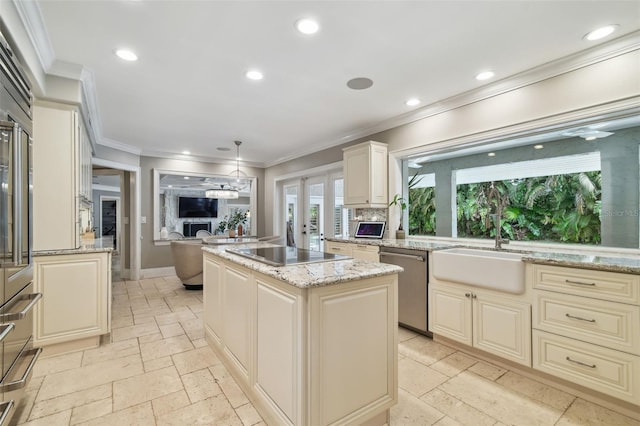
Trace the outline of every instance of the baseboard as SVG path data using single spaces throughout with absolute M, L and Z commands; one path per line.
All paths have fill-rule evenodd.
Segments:
M 175 269 L 172 265 L 171 267 L 152 268 L 146 269 L 141 269 L 141 279 L 153 278 L 169 276 L 176 275 Z

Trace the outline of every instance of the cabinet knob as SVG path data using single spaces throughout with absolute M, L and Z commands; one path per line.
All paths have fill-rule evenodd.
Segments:
M 465 293 L 465 297 L 471 297 L 471 294 L 469 293 Z

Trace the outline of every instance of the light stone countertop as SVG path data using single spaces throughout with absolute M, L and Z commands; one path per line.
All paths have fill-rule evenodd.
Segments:
M 559 252 L 562 247 L 552 249 L 548 248 L 542 249 L 530 248 L 511 250 L 507 248 L 503 251 L 523 253 L 523 262 L 552 265 L 613 272 L 636 274 L 640 274 L 640 256 L 626 255 L 617 256 L 613 253 L 598 253 L 596 246 L 593 253 Z M 451 248 L 469 248 L 495 250 L 491 247 L 486 245 L 475 245 L 464 242 L 457 243 L 453 242 L 432 241 L 421 239 L 413 239 L 409 238 L 404 240 L 388 239 L 332 238 L 324 238 L 328 241 L 362 244 L 390 247 L 425 250 L 430 251 Z
M 113 241 L 110 239 L 99 239 L 86 240 L 82 240 L 80 248 L 74 249 L 64 249 L 48 250 L 34 251 L 32 256 L 44 256 L 67 255 L 83 254 L 90 253 L 109 252 L 113 251 Z
M 399 273 L 403 271 L 401 267 L 394 265 L 355 259 L 318 262 L 286 266 L 273 266 L 227 252 L 223 246 L 203 246 L 203 250 L 247 268 L 261 273 L 296 287 L 305 288 L 343 283 L 363 279 Z M 246 248 L 272 247 L 276 245 L 265 243 L 254 243 L 250 244 L 235 245 L 234 248 Z

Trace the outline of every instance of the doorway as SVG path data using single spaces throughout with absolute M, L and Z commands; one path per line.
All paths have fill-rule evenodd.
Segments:
M 111 239 L 114 252 L 116 255 L 120 247 L 119 241 L 119 232 L 120 202 L 119 197 L 107 197 L 101 196 L 100 199 L 101 218 L 100 231 L 101 237 L 104 239 Z

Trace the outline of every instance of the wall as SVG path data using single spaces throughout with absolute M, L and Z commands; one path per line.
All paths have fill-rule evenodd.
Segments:
M 155 246 L 153 238 L 153 212 L 153 199 L 154 195 L 153 180 L 153 172 L 155 168 L 179 172 L 184 171 L 196 173 L 228 175 L 236 169 L 235 165 L 229 164 L 225 165 L 202 162 L 177 160 L 153 157 L 140 156 L 141 177 L 141 210 L 140 215 L 147 218 L 147 223 L 141 225 L 141 269 L 159 268 L 173 265 L 169 245 Z M 264 170 L 259 168 L 245 167 L 241 165 L 240 170 L 244 172 L 250 177 L 257 177 L 257 217 L 262 218 L 266 210 L 264 202 L 265 186 L 265 175 Z M 258 221 L 257 225 L 258 235 L 265 235 L 265 221 Z
M 265 199 L 267 204 L 274 202 L 275 190 L 275 180 L 281 175 L 314 167 L 331 162 L 343 160 L 341 148 L 367 140 L 372 140 L 389 143 L 389 153 L 425 149 L 430 145 L 467 138 L 477 138 L 494 130 L 524 125 L 535 125 L 536 120 L 551 120 L 556 116 L 598 106 L 605 108 L 606 104 L 631 99 L 637 106 L 640 95 L 640 51 L 635 50 L 630 52 L 535 83 L 475 102 L 436 114 L 399 127 L 369 135 L 339 146 L 268 168 L 265 172 Z M 267 226 L 266 233 L 273 233 L 273 210 L 265 210 L 265 219 Z M 390 193 L 397 192 L 393 176 L 390 172 Z

